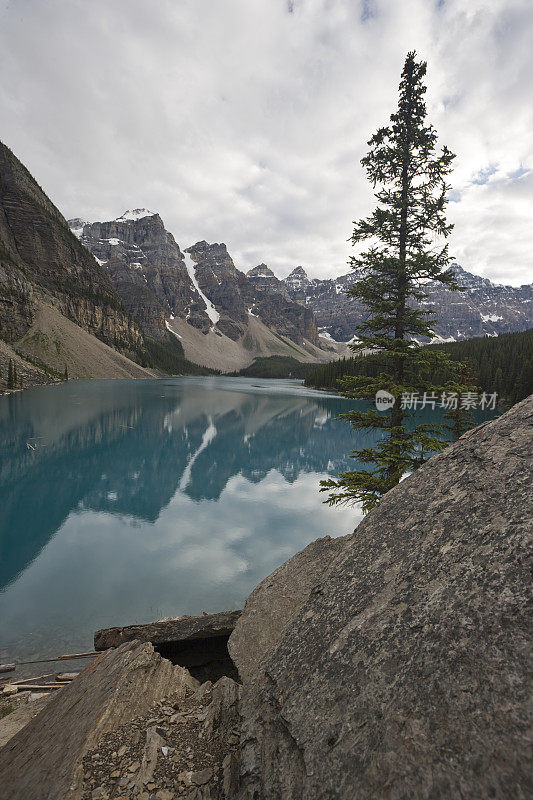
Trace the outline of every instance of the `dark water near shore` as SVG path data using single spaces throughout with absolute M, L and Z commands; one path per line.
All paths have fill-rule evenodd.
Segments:
M 148 621 L 161 617 L 241 607 L 250 590 L 278 565 L 318 536 L 349 534 L 362 518 L 357 508 L 328 508 L 318 491 L 319 481 L 355 465 L 348 457 L 351 449 L 372 443 L 371 435 L 363 439 L 334 418 L 357 403 L 304 388 L 296 382 L 216 378 L 180 378 L 155 381 L 93 381 L 37 389 L 0 399 L 0 659 L 41 657 L 92 647 L 92 632 L 102 627 Z

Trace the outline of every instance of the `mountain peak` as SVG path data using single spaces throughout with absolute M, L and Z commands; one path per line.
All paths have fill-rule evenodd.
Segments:
M 249 270 L 246 274 L 248 278 L 252 277 L 253 278 L 274 278 L 276 277 L 272 270 L 268 268 L 266 264 L 262 263 L 261 264 Z
M 116 222 L 133 221 L 147 217 L 157 216 L 157 212 L 153 212 L 145 208 L 139 208 L 135 209 L 129 210 L 119 217 L 115 219 Z
M 288 277 L 301 277 L 308 278 L 308 276 L 305 270 L 302 266 L 297 266 L 290 274 Z

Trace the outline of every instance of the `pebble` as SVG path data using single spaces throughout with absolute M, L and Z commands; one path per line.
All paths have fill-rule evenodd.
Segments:
M 110 773 L 110 778 L 119 778 L 121 774 L 120 770 L 117 769 Z
M 140 767 L 140 762 L 138 761 L 136 761 L 129 765 L 128 770 L 128 771 L 133 773 L 138 771 Z
M 206 784 L 213 776 L 213 770 L 210 768 L 205 768 L 205 769 L 192 773 L 191 778 L 191 782 L 196 785 L 199 786 Z
M 121 745 L 118 750 L 117 753 L 118 758 L 122 758 L 125 754 L 127 752 L 128 748 L 126 745 Z

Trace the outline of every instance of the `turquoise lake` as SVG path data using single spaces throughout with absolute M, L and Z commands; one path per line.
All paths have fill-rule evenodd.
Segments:
M 30 390 L 0 399 L 0 663 L 90 649 L 96 628 L 150 621 L 163 617 L 240 608 L 255 585 L 286 559 L 318 537 L 351 533 L 362 518 L 358 507 L 326 507 L 318 482 L 354 466 L 349 451 L 373 443 L 372 435 L 355 434 L 347 423 L 334 418 L 358 403 L 305 388 L 298 381 L 193 377 L 142 381 L 81 381 Z
M 217 378 L 172 378 L 153 381 L 86 381 L 35 389 L 0 399 L 0 661 L 49 656 L 92 648 L 92 635 L 97 628 L 153 620 L 162 617 L 239 608 L 255 585 L 282 562 L 318 536 L 351 533 L 362 517 L 356 508 L 328 508 L 318 490 L 320 479 L 349 467 L 348 453 L 357 443 L 348 425 L 333 418 L 354 405 L 351 401 L 303 388 L 297 381 Z

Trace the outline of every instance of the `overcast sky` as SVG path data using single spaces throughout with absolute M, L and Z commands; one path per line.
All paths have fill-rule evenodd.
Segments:
M 532 281 L 533 157 L 533 2 L 523 0 L 0 0 L 0 138 L 13 149 L 66 217 L 80 216 L 89 221 L 113 219 L 128 209 L 142 206 L 158 211 L 182 248 L 200 239 L 225 242 L 238 267 L 244 270 L 264 261 L 281 277 L 300 264 L 315 278 L 346 273 L 352 221 L 372 209 L 372 190 L 359 163 L 373 130 L 386 123 L 395 106 L 400 73 L 407 50 L 414 49 L 428 62 L 428 116 L 445 144 L 457 154 L 449 216 L 456 226 L 450 240 L 451 252 L 465 268 L 499 282 L 517 284 Z

